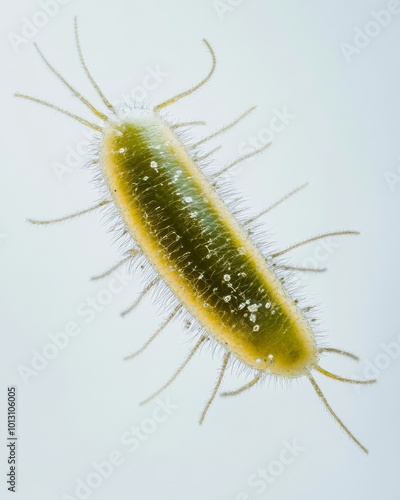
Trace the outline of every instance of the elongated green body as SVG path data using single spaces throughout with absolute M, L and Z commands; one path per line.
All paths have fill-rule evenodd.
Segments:
M 255 369 L 289 377 L 300 376 L 317 362 L 317 356 L 313 333 L 305 317 L 286 292 L 282 284 L 271 269 L 258 249 L 248 237 L 202 173 L 170 126 L 154 111 L 135 109 L 126 120 L 108 122 L 104 131 L 101 148 L 101 161 L 103 172 L 115 202 L 129 231 L 149 261 L 180 301 L 208 332 L 213 337 L 243 362 Z
M 208 337 L 214 338 L 225 350 L 221 370 L 210 398 L 206 404 L 199 420 L 201 424 L 217 394 L 232 355 L 245 365 L 257 371 L 254 378 L 241 388 L 221 394 L 229 397 L 246 391 L 262 380 L 267 373 L 288 378 L 306 376 L 328 411 L 347 434 L 364 452 L 368 451 L 334 412 L 311 374 L 315 370 L 332 379 L 352 384 L 371 384 L 376 380 L 345 379 L 318 366 L 320 353 L 331 352 L 357 359 L 353 354 L 334 347 L 317 348 L 312 330 L 303 312 L 285 289 L 282 280 L 272 271 L 277 265 L 276 258 L 290 250 L 328 236 L 359 233 L 355 231 L 341 231 L 310 238 L 273 255 L 267 260 L 219 196 L 215 187 L 199 169 L 189 151 L 231 128 L 255 108 L 250 108 L 241 117 L 190 147 L 186 147 L 174 130 L 203 122 L 185 122 L 172 127 L 160 116 L 159 111 L 196 91 L 208 82 L 216 67 L 215 53 L 208 41 L 203 40 L 212 57 L 212 65 L 208 75 L 196 85 L 156 105 L 151 111 L 126 104 L 122 110 L 117 110 L 105 96 L 92 76 L 85 62 L 79 40 L 77 18 L 74 27 L 76 46 L 82 66 L 88 79 L 110 113 L 102 113 L 74 88 L 52 65 L 36 45 L 40 57 L 50 70 L 95 117 L 103 122 L 101 126 L 44 100 L 18 92 L 16 96 L 51 108 L 100 133 L 100 142 L 92 145 L 97 148 L 91 164 L 100 164 L 102 171 L 100 182 L 105 181 L 111 196 L 92 207 L 58 219 L 46 220 L 28 219 L 34 224 L 46 225 L 71 219 L 101 208 L 113 201 L 125 226 L 124 234 L 128 232 L 139 248 L 130 248 L 129 256 L 94 279 L 104 278 L 136 255 L 144 257 L 159 276 L 149 282 L 133 305 L 122 313 L 122 316 L 134 309 L 144 295 L 162 279 L 176 298 L 177 305 L 156 331 L 141 348 L 123 359 L 131 359 L 143 351 L 183 308 L 200 324 L 200 336 L 195 346 L 169 381 L 142 403 L 150 402 L 173 382 Z M 239 162 L 265 149 L 259 148 L 216 173 L 217 176 Z M 299 190 L 302 186 L 275 203 L 272 208 Z M 246 221 L 245 225 L 253 222 L 268 209 Z M 306 268 L 291 267 L 299 271 L 310 271 Z

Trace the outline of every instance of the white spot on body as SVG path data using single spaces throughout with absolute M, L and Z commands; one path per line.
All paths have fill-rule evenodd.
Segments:
M 158 163 L 154 161 L 151 161 L 150 166 L 152 168 L 158 173 Z

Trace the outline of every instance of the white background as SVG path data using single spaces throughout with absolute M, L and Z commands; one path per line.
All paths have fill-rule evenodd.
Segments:
M 375 499 L 398 500 L 399 394 L 400 359 L 389 358 L 383 347 L 393 341 L 400 350 L 398 310 L 400 183 L 395 183 L 400 161 L 400 14 L 394 15 L 386 27 L 347 62 L 340 44 L 353 44 L 355 26 L 363 30 L 374 18 L 370 11 L 386 9 L 389 1 L 355 0 L 348 2 L 245 0 L 219 14 L 212 1 L 71 0 L 26 43 L 12 46 L 10 32 L 20 36 L 25 20 L 40 19 L 41 5 L 33 0 L 20 0 L 3 6 L 1 20 L 1 194 L 0 198 L 1 320 L 0 456 L 1 460 L 0 498 L 12 497 L 6 486 L 6 386 L 18 385 L 18 497 L 25 500 L 76 498 L 77 479 L 84 481 L 94 472 L 93 463 L 107 460 L 111 452 L 119 451 L 125 461 L 89 495 L 97 500 L 160 499 L 186 500 L 285 499 Z M 328 273 L 305 277 L 306 296 L 320 305 L 325 344 L 354 351 L 363 358 L 359 364 L 334 355 L 324 359 L 324 366 L 344 376 L 368 376 L 367 366 L 379 373 L 379 384 L 361 389 L 318 377 L 329 402 L 371 452 L 366 457 L 329 417 L 306 380 L 289 385 L 267 384 L 231 401 L 217 399 L 203 427 L 197 426 L 198 415 L 212 388 L 220 361 L 205 349 L 165 395 L 177 408 L 133 453 L 120 440 L 132 425 L 147 425 L 157 403 L 140 408 L 137 403 L 161 385 L 182 360 L 190 345 L 178 324 L 169 328 L 140 358 L 127 364 L 121 358 L 143 344 L 161 319 L 148 299 L 129 317 L 122 319 L 118 313 L 132 302 L 142 288 L 137 277 L 88 324 L 76 311 L 79 305 L 108 287 L 109 279 L 92 283 L 88 278 L 118 261 L 118 250 L 96 214 L 45 229 L 28 225 L 26 217 L 52 218 L 90 206 L 98 199 L 88 172 L 77 168 L 57 179 L 55 165 L 66 162 L 66 147 L 76 148 L 84 138 L 84 128 L 64 116 L 12 97 L 15 91 L 32 93 L 88 117 L 86 112 L 45 68 L 30 43 L 36 41 L 75 86 L 95 101 L 96 96 L 82 73 L 73 43 L 73 15 L 79 15 L 82 42 L 87 60 L 103 91 L 114 101 L 142 84 L 150 66 L 169 74 L 147 97 L 155 104 L 194 84 L 208 71 L 209 58 L 200 40 L 205 37 L 211 41 L 218 58 L 217 72 L 205 89 L 169 109 L 177 119 L 207 119 L 207 132 L 231 120 L 252 104 L 259 106 L 254 114 L 220 140 L 223 148 L 215 160 L 222 164 L 238 156 L 240 142 L 268 127 L 275 108 L 296 115 L 276 137 L 267 152 L 242 166 L 233 181 L 258 211 L 307 180 L 309 187 L 265 218 L 265 227 L 280 246 L 329 230 L 357 228 L 362 236 L 337 239 L 338 247 L 319 262 L 329 267 Z M 35 349 L 41 353 L 51 333 L 61 332 L 73 320 L 82 331 L 44 369 L 25 383 L 17 369 L 31 364 Z M 301 445 L 301 454 L 261 491 L 248 483 L 250 477 L 277 460 L 286 440 Z M 292 252 L 294 264 L 319 254 L 319 243 Z M 223 387 L 235 388 L 244 381 L 229 373 Z M 386 178 L 392 173 L 392 189 Z

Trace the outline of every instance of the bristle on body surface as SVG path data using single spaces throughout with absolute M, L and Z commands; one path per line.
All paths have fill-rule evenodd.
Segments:
M 118 267 L 137 260 L 147 276 L 142 294 L 122 315 L 131 313 L 147 293 L 162 293 L 167 314 L 156 331 L 141 348 L 125 358 L 129 360 L 145 350 L 169 324 L 178 318 L 183 318 L 197 334 L 197 342 L 176 372 L 161 388 L 143 402 L 148 402 L 169 386 L 183 370 L 203 344 L 210 343 L 222 350 L 223 362 L 214 389 L 200 417 L 202 423 L 221 386 L 226 369 L 235 361 L 252 373 L 252 378 L 245 386 L 222 395 L 236 395 L 250 389 L 267 377 L 277 377 L 285 380 L 306 377 L 330 413 L 348 435 L 363 451 L 367 451 L 332 410 L 312 375 L 313 371 L 343 382 L 364 384 L 375 382 L 342 378 L 319 367 L 320 358 L 326 351 L 352 357 L 347 351 L 317 345 L 314 317 L 309 315 L 310 307 L 302 306 L 290 285 L 292 273 L 319 271 L 323 269 L 305 269 L 282 260 L 282 255 L 302 245 L 325 237 L 357 234 L 357 231 L 338 231 L 312 237 L 279 251 L 257 241 L 259 218 L 305 187 L 297 188 L 257 215 L 247 215 L 240 206 L 240 197 L 225 198 L 226 188 L 222 179 L 232 166 L 264 150 L 266 146 L 234 161 L 219 171 L 201 168 L 206 164 L 210 166 L 213 151 L 203 149 L 209 140 L 225 133 L 255 108 L 251 108 L 236 119 L 212 134 L 196 141 L 188 141 L 186 130 L 204 123 L 200 121 L 175 123 L 165 116 L 164 109 L 198 90 L 209 80 L 215 69 L 216 59 L 210 44 L 203 40 L 213 60 L 209 72 L 197 85 L 155 106 L 146 106 L 128 102 L 116 108 L 109 102 L 91 75 L 82 54 L 75 19 L 75 38 L 81 65 L 106 110 L 101 112 L 69 84 L 38 49 L 39 55 L 52 72 L 93 115 L 93 120 L 88 120 L 41 99 L 24 94 L 17 96 L 51 108 L 96 131 L 91 162 L 103 199 L 94 206 L 65 217 L 42 221 L 30 219 L 34 224 L 49 224 L 67 220 L 97 210 L 105 210 L 117 216 L 116 237 L 125 243 L 127 252 L 121 262 L 93 279 L 99 279 L 113 272 Z

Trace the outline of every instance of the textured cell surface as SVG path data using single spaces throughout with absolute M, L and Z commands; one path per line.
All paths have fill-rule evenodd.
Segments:
M 360 234 L 356 231 L 336 231 L 306 239 L 266 258 L 252 239 L 253 230 L 244 228 L 305 186 L 299 187 L 259 214 L 240 223 L 218 195 L 219 187 L 201 172 L 197 163 L 209 157 L 215 149 L 199 157 L 197 147 L 228 130 L 252 111 L 252 107 L 231 123 L 196 143 L 186 146 L 186 141 L 174 132 L 177 128 L 206 123 L 199 121 L 169 125 L 159 114 L 160 110 L 190 95 L 208 82 L 216 67 L 215 54 L 210 44 L 203 40 L 212 58 L 211 68 L 206 77 L 193 87 L 149 109 L 140 109 L 132 102 L 118 110 L 109 102 L 93 78 L 85 62 L 79 40 L 77 18 L 74 27 L 76 46 L 81 63 L 88 79 L 110 113 L 104 114 L 87 101 L 50 63 L 37 46 L 38 54 L 49 69 L 104 125 L 98 125 L 44 100 L 18 92 L 16 96 L 50 108 L 69 117 L 99 133 L 93 144 L 93 156 L 88 166 L 101 167 L 102 175 L 95 176 L 108 197 L 92 207 L 61 218 L 50 220 L 29 219 L 32 223 L 45 225 L 64 221 L 115 204 L 117 220 L 123 222 L 121 237 L 130 234 L 128 256 L 115 266 L 92 279 L 103 278 L 137 256 L 145 260 L 153 277 L 147 284 L 138 298 L 122 315 L 134 310 L 145 294 L 158 284 L 165 284 L 163 301 L 167 307 L 172 297 L 174 306 L 166 319 L 142 347 L 123 359 L 131 359 L 144 351 L 172 320 L 183 310 L 186 314 L 186 329 L 194 322 L 200 335 L 196 344 L 168 382 L 141 403 L 146 403 L 154 399 L 174 381 L 204 342 L 212 338 L 225 350 L 218 379 L 199 419 L 201 425 L 218 392 L 232 355 L 247 367 L 255 371 L 254 378 L 237 390 L 222 393 L 226 396 L 236 395 L 251 388 L 269 374 L 290 378 L 306 376 L 326 409 L 347 434 L 364 452 L 368 451 L 334 412 L 311 373 L 314 369 L 330 379 L 353 384 L 372 384 L 375 380 L 348 379 L 327 371 L 318 365 L 320 354 L 329 352 L 356 359 L 352 353 L 331 347 L 317 348 L 310 324 L 304 315 L 310 308 L 299 308 L 297 299 L 292 298 L 283 285 L 285 278 L 277 276 L 273 270 L 320 271 L 324 270 L 280 265 L 276 258 L 300 246 L 331 236 Z M 242 157 L 212 175 L 214 180 L 234 165 L 262 151 L 266 147 L 261 147 Z
M 289 377 L 299 376 L 317 364 L 317 352 L 312 331 L 304 315 L 289 296 L 261 253 L 226 207 L 207 178 L 202 174 L 181 141 L 168 124 L 155 111 L 135 109 L 126 118 L 110 119 L 104 128 L 101 146 L 101 163 L 104 175 L 115 203 L 130 233 L 150 263 L 181 302 L 211 336 L 228 349 L 239 359 L 255 369 Z

